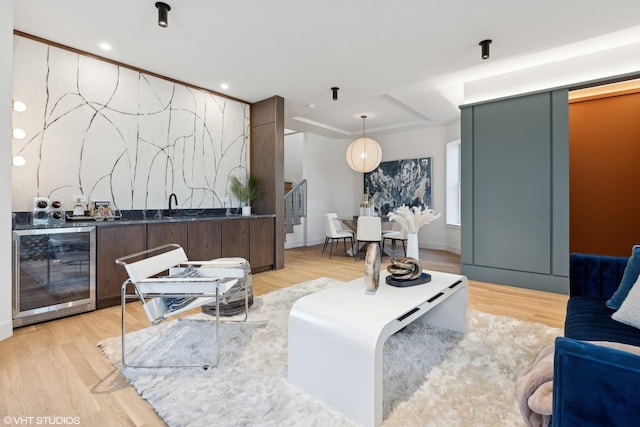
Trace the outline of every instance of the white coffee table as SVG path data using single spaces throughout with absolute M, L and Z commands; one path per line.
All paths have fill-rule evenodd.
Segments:
M 367 294 L 363 278 L 335 286 L 301 298 L 291 308 L 288 323 L 288 381 L 313 396 L 320 399 L 364 426 L 379 426 L 382 422 L 382 360 L 383 345 L 387 338 L 420 317 L 431 324 L 457 331 L 467 332 L 467 304 L 468 282 L 465 276 L 428 271 L 432 278 L 430 283 L 403 288 L 389 286 L 384 282 L 387 272 L 383 271 L 380 278 L 380 286 L 375 294 Z

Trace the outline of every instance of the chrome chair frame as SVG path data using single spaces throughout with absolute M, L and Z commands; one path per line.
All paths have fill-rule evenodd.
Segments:
M 240 278 L 245 277 L 246 270 L 237 268 L 206 268 L 207 261 L 189 261 L 181 246 L 175 244 L 168 244 L 115 259 L 117 264 L 124 266 L 130 276 L 122 283 L 121 294 L 122 334 L 122 367 L 143 368 L 172 368 L 181 367 L 209 369 L 218 365 L 220 357 L 219 326 L 220 321 L 219 308 L 221 302 L 225 304 L 228 296 L 233 297 L 241 290 L 237 288 Z M 133 365 L 126 362 L 126 303 L 128 299 L 139 299 L 150 321 L 154 324 L 155 315 L 152 304 L 146 300 L 152 301 L 157 298 L 176 297 L 193 297 L 198 296 L 194 301 L 179 309 L 162 315 L 163 318 L 178 316 L 182 313 L 212 302 L 216 303 L 215 327 L 216 353 L 214 362 L 197 365 Z M 197 269 L 200 277 L 184 278 L 160 277 L 151 277 L 168 270 L 172 274 L 180 271 L 189 265 L 200 265 Z M 248 291 L 245 285 L 245 315 L 243 321 L 248 319 Z M 129 285 L 133 285 L 133 293 L 126 292 Z M 132 259 L 139 259 L 133 262 L 126 262 Z M 147 257 L 151 253 L 159 254 Z

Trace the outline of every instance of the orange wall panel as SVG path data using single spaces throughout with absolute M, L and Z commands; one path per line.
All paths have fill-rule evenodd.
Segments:
M 632 246 L 640 243 L 640 93 L 606 97 L 571 103 L 569 107 L 570 175 L 570 251 L 621 256 L 629 256 Z

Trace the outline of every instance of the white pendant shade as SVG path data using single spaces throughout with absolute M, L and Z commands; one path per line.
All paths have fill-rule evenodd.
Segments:
M 382 151 L 380 145 L 374 140 L 365 136 L 365 121 L 367 117 L 366 115 L 362 115 L 362 137 L 353 141 L 348 147 L 346 153 L 346 160 L 348 164 L 354 171 L 363 173 L 370 172 L 379 166 L 382 158 Z
M 354 171 L 363 173 L 372 171 L 380 164 L 382 157 L 382 151 L 380 146 L 374 139 L 364 137 L 354 140 L 348 147 L 346 153 L 346 160 L 348 164 Z

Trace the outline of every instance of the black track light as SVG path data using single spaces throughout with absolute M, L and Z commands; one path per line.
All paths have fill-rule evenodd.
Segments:
M 338 92 L 339 88 L 337 87 L 333 87 L 331 88 L 332 94 L 332 99 L 335 100 L 333 101 L 338 100 Z
M 171 9 L 171 7 L 167 4 L 163 2 L 156 2 L 155 5 L 158 10 L 158 25 L 162 27 L 167 27 L 168 25 L 168 13 Z
M 489 45 L 493 42 L 491 41 L 493 40 L 487 39 L 482 41 L 478 44 L 481 46 L 481 56 L 484 61 L 490 57 L 490 49 Z

